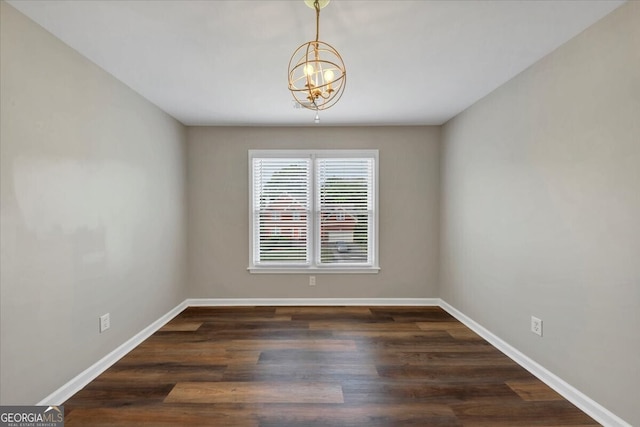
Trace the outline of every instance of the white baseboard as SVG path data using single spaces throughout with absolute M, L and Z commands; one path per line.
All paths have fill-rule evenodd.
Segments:
M 598 422 L 607 427 L 630 427 L 632 426 L 551 372 L 516 349 L 440 298 L 289 298 L 273 299 L 269 298 L 223 299 L 195 298 L 184 301 L 107 355 L 36 404 L 39 406 L 60 405 L 88 384 L 99 375 L 188 307 L 225 306 L 439 306 L 475 332 L 517 363 L 545 383 Z
M 217 299 L 202 298 L 198 299 L 186 299 L 187 306 L 437 306 L 441 303 L 439 298 L 258 298 L 236 299 Z
M 606 427 L 632 427 L 632 426 L 572 386 L 495 335 L 473 320 L 443 300 L 441 300 L 440 305 L 446 311 L 517 363 L 542 381 L 595 420 Z
M 49 395 L 36 404 L 39 406 L 59 406 L 101 374 L 150 336 L 167 323 L 187 307 L 186 300 L 178 305 L 121 345 Z

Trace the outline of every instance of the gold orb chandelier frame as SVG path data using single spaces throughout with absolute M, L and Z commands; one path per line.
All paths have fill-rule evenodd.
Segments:
M 289 62 L 288 72 L 289 88 L 296 102 L 305 108 L 313 110 L 325 110 L 336 104 L 343 94 L 346 83 L 346 70 L 343 59 L 336 49 L 327 43 L 319 41 L 319 25 L 320 9 L 330 2 L 326 0 L 304 1 L 316 10 L 316 38 L 299 46 L 294 52 Z

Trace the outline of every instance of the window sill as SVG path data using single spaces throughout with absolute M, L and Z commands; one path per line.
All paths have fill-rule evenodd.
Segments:
M 332 267 L 328 268 L 308 267 L 249 267 L 247 270 L 252 274 L 333 274 L 378 274 L 381 269 L 378 267 Z

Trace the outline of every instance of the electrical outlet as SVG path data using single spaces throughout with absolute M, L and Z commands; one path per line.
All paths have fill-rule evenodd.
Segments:
M 100 325 L 100 333 L 104 332 L 110 328 L 110 315 L 111 314 L 107 313 L 99 317 Z
M 543 324 L 542 320 L 533 316 L 531 316 L 531 332 L 542 337 L 543 328 Z
M 309 286 L 315 286 L 316 284 L 316 277 L 314 276 L 309 276 Z

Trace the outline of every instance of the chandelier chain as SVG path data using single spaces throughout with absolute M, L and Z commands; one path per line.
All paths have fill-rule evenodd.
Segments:
M 314 7 L 316 11 L 316 36 L 315 41 L 317 42 L 319 39 L 319 25 L 320 9 L 319 0 L 315 0 L 314 3 Z

